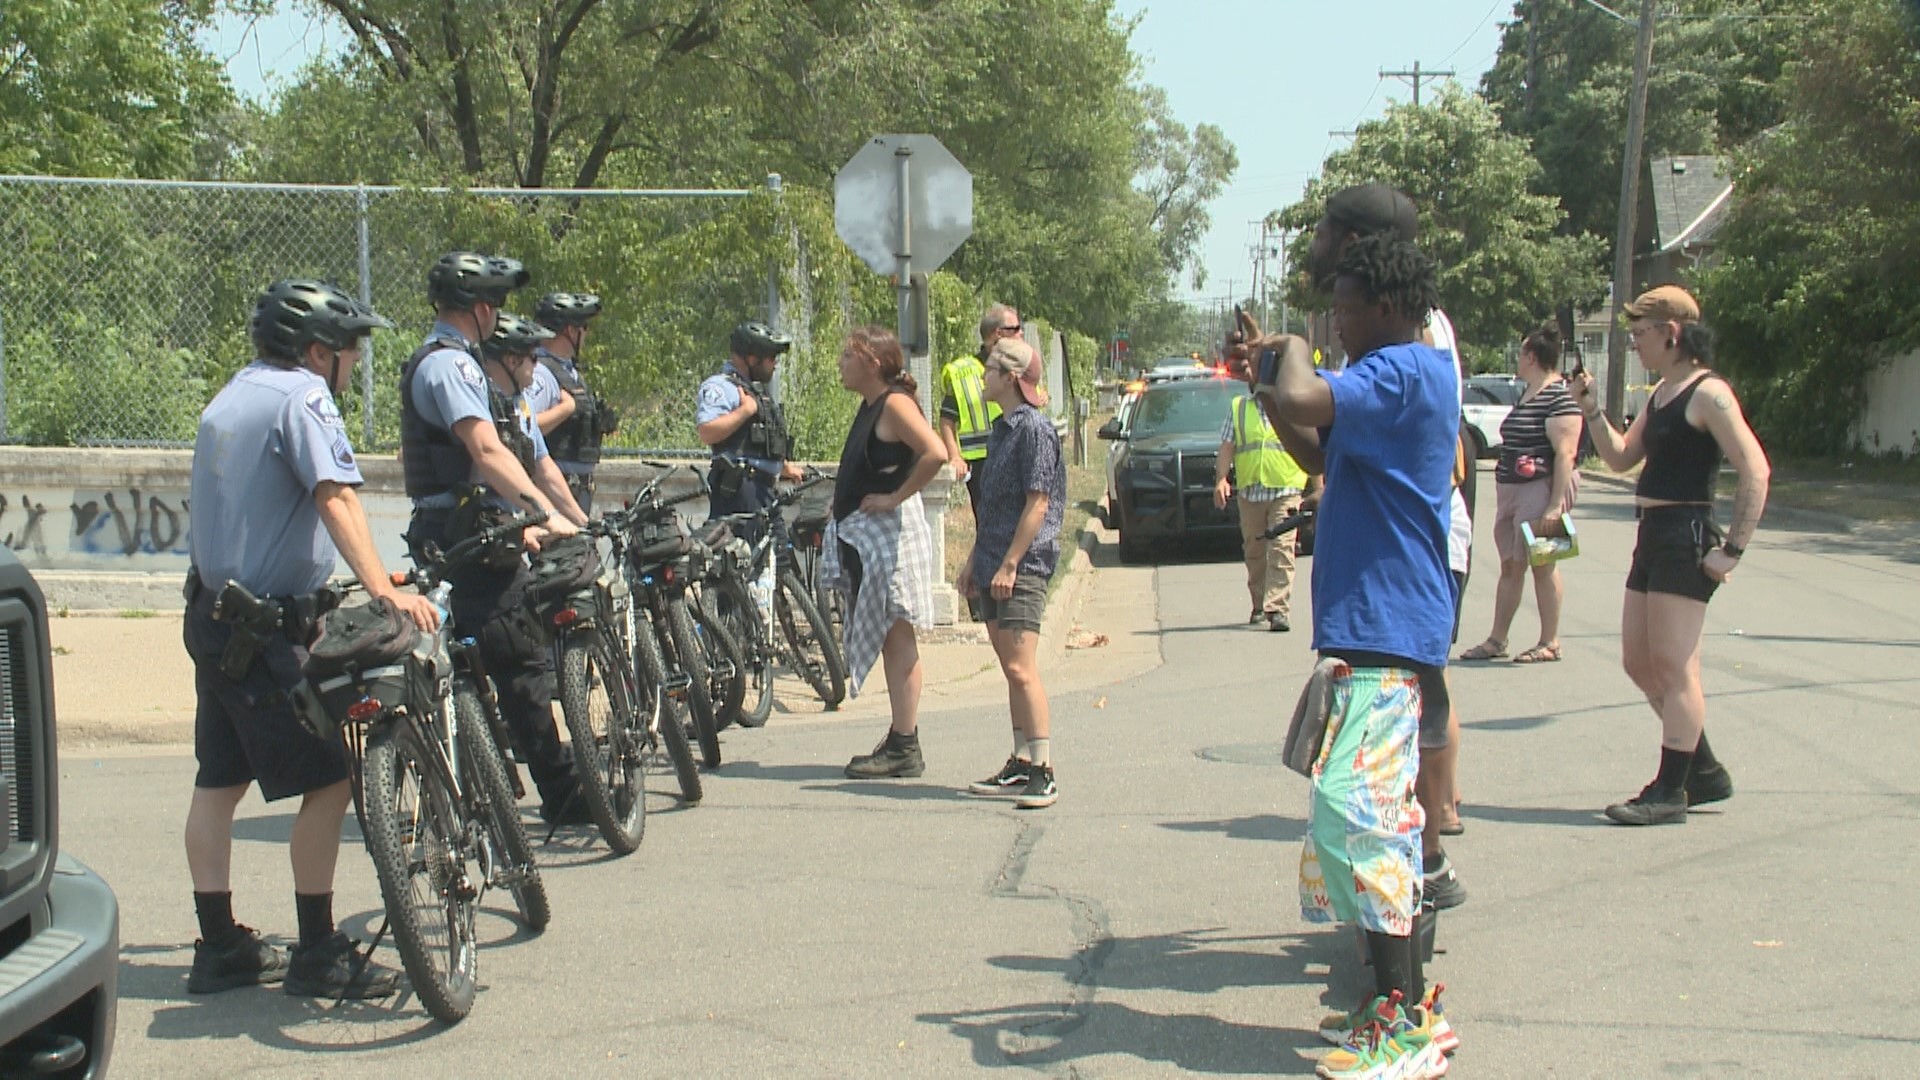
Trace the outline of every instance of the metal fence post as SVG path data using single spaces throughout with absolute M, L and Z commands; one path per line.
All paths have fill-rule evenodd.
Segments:
M 6 399 L 5 336 L 4 315 L 0 312 L 0 443 L 8 442 L 8 421 Z
M 360 300 L 371 310 L 372 281 L 370 253 L 367 192 L 364 185 L 356 185 L 355 193 L 359 294 Z M 361 364 L 362 373 L 363 445 L 370 449 L 375 445 L 375 349 L 373 337 L 369 334 Z

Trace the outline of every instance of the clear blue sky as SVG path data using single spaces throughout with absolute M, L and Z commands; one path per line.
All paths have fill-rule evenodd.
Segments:
M 1408 81 L 1379 77 L 1380 70 L 1451 69 L 1470 88 L 1494 60 L 1500 23 L 1512 17 L 1509 0 L 1114 0 L 1119 15 L 1139 19 L 1132 41 L 1146 80 L 1167 90 L 1172 111 L 1184 124 L 1217 124 L 1237 148 L 1241 165 L 1233 183 L 1211 207 L 1213 224 L 1200 253 L 1208 275 L 1200 295 L 1225 296 L 1229 283 L 1244 296 L 1251 278 L 1250 248 L 1258 236 L 1253 222 L 1296 199 L 1325 156 L 1346 141 L 1328 134 L 1380 115 L 1389 104 L 1411 99 Z M 236 19 L 227 21 L 205 43 L 224 59 L 236 87 L 248 96 L 263 97 L 288 81 L 309 58 L 343 46 L 345 34 L 283 0 L 283 12 L 251 31 Z

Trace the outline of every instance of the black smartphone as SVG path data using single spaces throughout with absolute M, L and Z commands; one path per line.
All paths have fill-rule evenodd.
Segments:
M 1277 379 L 1280 362 L 1280 354 L 1277 350 L 1267 349 L 1261 352 L 1258 359 L 1258 372 L 1256 380 L 1257 384 L 1267 386 L 1277 386 Z
M 1569 377 L 1577 377 L 1585 374 L 1586 372 L 1582 355 L 1577 353 L 1573 356 L 1573 362 L 1570 370 L 1568 373 Z

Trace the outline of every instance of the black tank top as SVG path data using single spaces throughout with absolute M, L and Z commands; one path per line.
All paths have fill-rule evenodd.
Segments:
M 1720 448 L 1711 433 L 1693 427 L 1686 419 L 1687 406 L 1698 387 L 1713 374 L 1709 372 L 1697 378 L 1664 405 L 1656 407 L 1650 399 L 1643 437 L 1646 452 L 1645 463 L 1636 486 L 1638 497 L 1673 502 L 1712 504 L 1715 479 L 1721 460 Z
M 859 507 L 861 501 L 868 494 L 891 494 L 903 485 L 917 456 L 906 443 L 881 440 L 877 432 L 877 424 L 889 398 L 895 394 L 906 394 L 904 388 L 892 387 L 880 397 L 862 406 L 857 412 L 845 443 L 836 477 L 832 513 L 836 520 L 842 520 Z

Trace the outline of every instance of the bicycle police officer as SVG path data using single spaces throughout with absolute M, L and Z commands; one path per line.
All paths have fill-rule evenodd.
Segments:
M 540 346 L 554 338 L 554 332 L 544 326 L 512 314 L 500 313 L 493 333 L 481 344 L 484 366 L 492 389 L 512 418 L 517 431 L 509 444 L 518 454 L 526 454 L 522 461 L 534 483 L 565 518 L 583 526 L 588 517 L 574 497 L 569 481 L 559 468 L 536 421 L 532 380 L 537 370 L 535 355 Z
M 590 512 L 594 486 L 593 473 L 599 460 L 603 438 L 617 430 L 618 413 L 586 385 L 577 366 L 590 321 L 602 311 L 599 297 L 594 294 L 555 292 L 542 297 L 536 308 L 535 321 L 552 332 L 552 337 L 533 350 L 537 362 L 527 394 L 548 448 L 581 508 Z
M 698 436 L 716 455 L 711 472 L 710 513 L 715 516 L 757 511 L 774 505 L 776 481 L 798 481 L 803 475 L 799 467 L 786 461 L 793 447 L 781 409 L 766 389 L 780 357 L 792 347 L 791 338 L 756 321 L 736 326 L 729 339 L 731 358 L 720 373 L 708 378 L 700 385 L 696 418 Z M 756 529 L 735 527 L 736 533 L 757 540 Z M 745 460 L 745 469 L 728 459 Z
M 322 603 L 320 591 L 342 556 L 372 597 L 392 603 L 425 631 L 437 628 L 438 616 L 425 596 L 397 593 L 380 563 L 356 489 L 362 482 L 334 395 L 347 385 L 368 331 L 393 325 L 334 286 L 307 280 L 280 280 L 257 299 L 250 330 L 259 357 L 233 377 L 200 416 L 191 479 L 191 558 L 182 638 L 195 667 L 197 777 L 184 833 L 200 933 L 188 982 L 189 993 L 207 993 L 284 979 L 288 994 L 372 999 L 394 993 L 398 973 L 372 964 L 332 922 L 332 892 L 343 818 L 351 797 L 344 746 L 312 735 L 298 721 L 286 692 L 297 684 Z M 301 795 L 289 842 L 300 936 L 289 962 L 256 932 L 233 921 L 230 875 L 233 818 L 237 804 L 255 782 L 268 802 Z
M 403 479 L 414 508 L 407 538 L 416 561 L 429 542 L 447 548 L 484 516 L 511 509 L 552 513 L 543 529 L 528 529 L 527 541 L 536 547 L 542 535 L 573 536 L 578 530 L 539 491 L 521 457 L 505 442 L 520 430 L 504 400 L 491 395 L 477 355 L 478 345 L 493 333 L 508 292 L 527 284 L 531 276 L 517 260 L 455 251 L 441 257 L 427 273 L 428 295 L 438 315 L 427 341 L 409 358 L 401 377 L 401 432 Z M 457 633 L 475 638 L 497 691 L 501 713 L 541 796 L 543 816 L 553 822 L 577 802 L 571 756 L 560 742 L 553 716 L 545 637 L 523 600 L 531 572 L 517 552 L 503 552 L 500 558 L 451 570 L 451 614 Z

